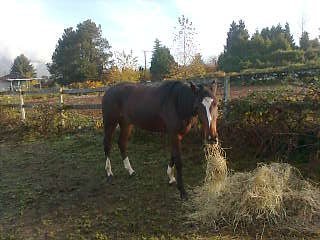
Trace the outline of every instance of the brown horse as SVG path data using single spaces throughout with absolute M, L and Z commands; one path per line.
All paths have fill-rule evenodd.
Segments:
M 104 127 L 104 149 L 106 160 L 105 168 L 108 181 L 111 181 L 113 175 L 111 167 L 110 154 L 112 137 L 116 127 L 119 123 L 120 129 L 120 134 L 118 142 L 125 169 L 127 169 L 130 175 L 134 174 L 127 153 L 127 143 L 133 126 L 152 131 L 165 132 L 170 135 L 172 144 L 171 159 L 168 165 L 167 172 L 169 179 L 169 184 L 176 182 L 173 169 L 175 166 L 177 175 L 177 186 L 180 192 L 181 198 L 187 198 L 182 179 L 181 142 L 183 138 L 189 131 L 194 123 L 197 116 L 202 124 L 204 141 L 217 141 L 217 130 L 216 126 L 218 111 L 216 95 L 216 83 L 209 87 L 197 86 L 191 83 L 190 86 L 178 81 L 168 81 L 158 86 L 147 86 L 139 84 L 133 84 L 127 83 L 114 86 L 107 90 L 102 100 L 102 107 Z

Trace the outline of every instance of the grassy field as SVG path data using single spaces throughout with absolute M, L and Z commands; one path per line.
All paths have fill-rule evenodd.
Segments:
M 186 210 L 174 186 L 168 186 L 166 172 L 166 168 L 169 155 L 169 149 L 163 138 L 151 135 L 141 139 L 136 135 L 129 146 L 129 155 L 137 175 L 130 178 L 124 169 L 116 144 L 112 156 L 112 165 L 115 176 L 113 186 L 106 183 L 104 172 L 104 158 L 102 144 L 102 133 L 95 133 L 91 132 L 23 143 L 2 143 L 0 149 L 1 153 L 0 210 L 1 215 L 0 222 L 1 239 L 173 239 L 203 239 L 213 235 L 212 239 L 230 239 L 227 233 L 222 235 L 215 233 L 199 232 L 197 227 L 186 223 Z M 194 186 L 201 184 L 204 172 L 203 165 L 195 152 L 199 152 L 199 145 L 188 144 L 188 148 L 184 148 L 185 169 L 184 174 L 186 185 L 190 192 Z
M 218 230 L 205 228 L 189 223 L 186 217 L 187 209 L 181 200 L 175 186 L 169 186 L 166 174 L 166 168 L 169 157 L 169 147 L 165 138 L 154 134 L 135 134 L 129 145 L 129 154 L 133 167 L 136 171 L 136 176 L 129 177 L 122 164 L 117 146 L 114 143 L 112 155 L 112 165 L 115 176 L 112 186 L 106 182 L 104 170 L 104 157 L 102 145 L 102 133 L 92 131 L 40 140 L 30 141 L 22 143 L 13 142 L 1 143 L 0 148 L 1 157 L 0 166 L 1 171 L 0 192 L 0 239 L 155 239 L 219 239 L 223 240 L 238 239 L 253 239 L 260 238 L 261 229 L 252 229 L 238 235 L 227 228 Z M 201 159 L 201 147 L 189 136 L 183 145 L 184 177 L 187 190 L 192 194 L 192 189 L 203 182 L 204 175 L 204 163 Z M 265 230 L 263 239 L 269 239 L 274 233 L 269 233 Z M 277 237 L 272 239 L 293 239 L 277 233 Z

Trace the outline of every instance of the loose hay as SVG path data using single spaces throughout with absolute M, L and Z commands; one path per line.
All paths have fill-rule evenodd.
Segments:
M 227 173 L 226 166 L 222 161 L 207 161 L 207 172 L 205 182 L 203 186 L 197 188 L 191 200 L 192 207 L 195 211 L 189 215 L 190 219 L 205 225 L 214 227 L 230 225 L 234 230 L 238 228 L 255 227 L 268 225 L 272 225 L 274 229 L 284 228 L 293 230 L 312 232 L 312 226 L 319 226 L 320 212 L 320 191 L 318 187 L 310 183 L 302 178 L 298 170 L 290 165 L 285 163 L 259 164 L 257 168 L 251 172 L 237 173 L 229 174 L 223 181 L 217 189 L 213 181 L 219 180 L 223 179 L 221 173 Z M 219 153 L 211 154 L 210 156 L 223 156 Z
M 211 191 L 218 192 L 222 188 L 224 183 L 227 176 L 227 171 L 226 156 L 224 151 L 219 144 L 206 144 L 204 147 L 205 154 L 205 158 L 207 163 L 206 170 L 205 184 L 207 188 L 208 191 L 213 192 Z

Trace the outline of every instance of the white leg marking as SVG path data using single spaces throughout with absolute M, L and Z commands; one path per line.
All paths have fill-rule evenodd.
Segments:
M 171 168 L 168 164 L 167 173 L 167 174 L 169 178 L 169 184 L 171 184 L 175 182 L 176 182 L 176 180 L 174 176 L 174 168 Z
M 130 175 L 131 175 L 135 172 L 134 171 L 132 168 L 128 157 L 126 157 L 123 161 L 125 169 L 128 170 L 129 174 Z
M 210 111 L 210 107 L 213 101 L 213 99 L 209 97 L 205 97 L 202 102 L 202 103 L 206 109 L 208 123 L 209 125 L 209 129 L 211 124 L 212 118 Z
M 105 171 L 106 169 L 107 176 L 111 176 L 109 175 L 113 176 L 112 170 L 111 167 L 111 162 L 109 158 L 107 156 L 105 167 Z

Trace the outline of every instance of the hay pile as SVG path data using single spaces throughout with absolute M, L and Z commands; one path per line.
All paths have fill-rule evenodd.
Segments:
M 319 188 L 303 179 L 297 169 L 288 164 L 283 163 L 259 164 L 256 169 L 250 172 L 238 173 L 227 173 L 225 156 L 219 146 L 205 146 L 207 165 L 205 182 L 203 186 L 197 188 L 191 200 L 191 204 L 194 212 L 189 215 L 192 221 L 216 228 L 216 227 L 230 225 L 234 230 L 240 227 L 246 228 L 250 226 L 256 227 L 270 225 L 279 228 L 294 229 L 298 231 L 312 231 L 310 226 L 315 226 L 315 223 L 319 224 L 320 216 L 320 192 Z
M 211 192 L 219 192 L 222 187 L 223 189 L 227 174 L 228 172 L 226 160 L 226 155 L 224 151 L 221 147 L 221 146 L 217 144 L 211 145 L 213 144 L 207 144 L 204 146 L 205 158 L 207 163 L 206 170 L 205 185 L 208 191 Z

